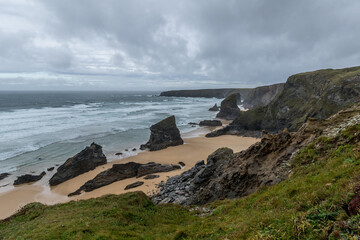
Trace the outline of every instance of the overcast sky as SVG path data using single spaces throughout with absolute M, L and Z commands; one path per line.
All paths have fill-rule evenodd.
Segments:
M 240 87 L 252 87 L 286 81 L 288 76 L 295 73 L 323 68 L 340 68 L 360 65 L 360 1 L 356 0 L 209 0 L 37 0 L 0 0 L 0 90 L 32 90 L 36 89 L 67 90 L 153 90 Z

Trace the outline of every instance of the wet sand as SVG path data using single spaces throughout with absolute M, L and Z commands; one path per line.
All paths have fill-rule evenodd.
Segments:
M 37 183 L 15 187 L 11 187 L 7 192 L 0 193 L 0 219 L 3 219 L 11 215 L 27 204 L 33 202 L 40 202 L 46 204 L 50 204 L 61 203 L 73 200 L 86 199 L 97 197 L 107 194 L 119 194 L 132 191 L 142 191 L 149 195 L 158 190 L 155 185 L 168 178 L 177 175 L 193 167 L 196 162 L 200 160 L 206 160 L 207 156 L 220 147 L 228 147 L 237 152 L 247 149 L 251 145 L 259 141 L 259 139 L 246 137 L 231 136 L 227 135 L 214 138 L 207 138 L 202 135 L 198 137 L 188 138 L 184 138 L 185 145 L 177 146 L 154 152 L 140 152 L 138 155 L 113 161 L 104 165 L 98 167 L 94 170 L 78 176 L 52 188 L 48 187 L 48 181 L 55 171 Z M 68 194 L 76 190 L 87 181 L 91 179 L 101 172 L 111 167 L 115 163 L 125 163 L 130 161 L 141 163 L 155 162 L 165 164 L 177 164 L 181 161 L 185 163 L 185 168 L 165 173 L 155 173 L 161 177 L 155 179 L 145 180 L 142 178 L 132 178 L 119 181 L 87 193 L 72 197 L 67 197 Z M 127 190 L 123 190 L 126 186 L 137 181 L 144 181 L 143 186 Z

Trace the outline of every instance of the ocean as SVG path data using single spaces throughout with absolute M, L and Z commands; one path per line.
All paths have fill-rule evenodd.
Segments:
M 178 126 L 182 134 L 189 134 L 194 128 L 187 123 L 214 118 L 216 114 L 207 110 L 216 103 L 220 103 L 220 99 L 192 98 L 161 97 L 155 92 L 0 92 L 0 173 L 9 172 L 17 175 L 30 172 L 39 173 L 49 167 L 61 164 L 68 158 L 79 152 L 86 146 L 94 142 L 103 146 L 103 150 L 109 161 L 137 154 L 139 145 L 144 143 L 149 139 L 150 133 L 149 126 L 171 115 L 175 115 Z M 124 152 L 123 156 L 115 156 L 115 152 Z M 132 151 L 132 148 L 137 148 L 137 151 Z

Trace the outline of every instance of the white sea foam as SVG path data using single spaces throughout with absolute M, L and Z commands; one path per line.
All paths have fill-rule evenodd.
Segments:
M 138 95 L 145 97 L 140 101 L 96 102 L 92 103 L 58 107 L 48 107 L 28 109 L 19 109 L 0 113 L 0 162 L 0 172 L 11 169 L 16 169 L 20 166 L 37 164 L 38 158 L 45 158 L 49 161 L 57 158 L 61 159 L 67 154 L 72 154 L 91 141 L 99 141 L 103 143 L 105 151 L 112 151 L 124 147 L 131 147 L 148 138 L 148 128 L 153 124 L 169 115 L 175 115 L 179 127 L 182 132 L 193 130 L 187 122 L 194 122 L 215 117 L 215 113 L 206 110 L 219 100 L 215 99 L 185 98 L 169 98 Z

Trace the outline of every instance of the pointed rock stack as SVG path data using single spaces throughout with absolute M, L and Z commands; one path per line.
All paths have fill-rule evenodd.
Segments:
M 181 137 L 180 132 L 176 125 L 175 118 L 175 116 L 171 116 L 155 124 L 150 127 L 151 133 L 149 141 L 145 144 L 145 147 L 149 149 L 150 151 L 154 151 L 164 149 L 170 146 L 175 146 L 184 144 L 183 143 L 183 141 Z
M 221 106 L 220 111 L 217 115 L 216 117 L 228 120 L 233 120 L 239 116 L 240 112 L 240 110 L 237 104 L 238 94 L 234 93 L 236 94 L 232 94 L 227 97 L 221 102 Z

